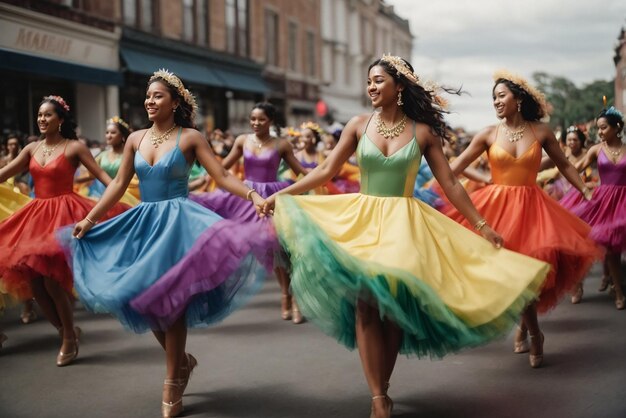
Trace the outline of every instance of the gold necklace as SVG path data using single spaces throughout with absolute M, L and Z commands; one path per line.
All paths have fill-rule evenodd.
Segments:
M 44 158 L 47 158 L 51 156 L 55 150 L 61 143 L 65 141 L 65 139 L 60 140 L 62 141 L 57 142 L 54 146 L 50 147 L 46 144 L 44 140 L 41 146 L 42 150 L 42 154 Z
M 256 136 L 257 135 L 253 135 L 251 138 L 254 144 L 259 149 L 261 149 L 265 144 L 271 140 L 271 136 L 270 136 L 266 139 L 264 141 L 260 141 Z
M 151 142 L 154 147 L 157 148 L 164 142 L 169 139 L 169 136 L 172 131 L 176 128 L 176 124 L 174 124 L 174 125 L 163 133 L 159 135 L 156 135 L 155 132 L 154 126 L 150 128 L 151 138 Z
M 378 112 L 375 123 L 376 127 L 376 131 L 386 139 L 392 139 L 400 135 L 404 130 L 406 123 L 406 114 L 404 114 L 400 121 L 395 125 L 388 128 L 385 123 Z
M 622 153 L 623 148 L 622 148 L 621 144 L 618 151 L 615 151 L 611 150 L 606 142 L 604 142 L 604 146 L 607 151 L 608 151 L 610 155 L 614 157 L 613 160 L 617 160 Z
M 518 142 L 521 138 L 522 140 L 527 125 L 525 121 L 522 126 L 518 130 L 512 131 L 506 126 L 504 122 L 501 122 L 501 126 L 503 127 L 506 136 L 509 141 L 509 142 L 513 143 Z

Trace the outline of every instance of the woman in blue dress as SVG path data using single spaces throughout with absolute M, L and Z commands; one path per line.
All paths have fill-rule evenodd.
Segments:
M 212 153 L 206 140 L 193 126 L 195 99 L 177 76 L 165 70 L 159 70 L 150 78 L 144 104 L 152 127 L 132 133 L 126 142 L 118 174 L 93 210 L 73 229 L 74 240 L 69 239 L 69 230 L 61 232 L 61 240 L 67 244 L 71 265 L 75 273 L 75 286 L 84 304 L 93 311 L 111 313 L 127 328 L 135 332 L 152 331 L 166 353 L 167 373 L 163 390 L 162 415 L 168 417 L 177 416 L 182 410 L 182 395 L 196 360 L 185 352 L 187 328 L 207 325 L 222 319 L 257 289 L 271 260 L 270 243 L 276 241 L 265 223 L 239 223 L 225 219 L 188 199 L 188 177 L 193 162 L 197 159 L 219 185 L 232 193 L 261 205 L 264 201 L 256 192 L 223 169 Z M 123 216 L 97 226 L 98 220 L 124 193 L 135 172 L 140 180 L 142 202 Z

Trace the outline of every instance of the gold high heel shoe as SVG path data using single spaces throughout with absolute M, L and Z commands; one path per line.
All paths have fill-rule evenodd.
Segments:
M 284 320 L 291 320 L 292 318 L 292 299 L 291 295 L 287 294 L 282 294 L 281 297 L 281 318 Z
M 615 301 L 615 305 L 617 310 L 624 310 L 626 306 L 626 297 L 622 296 L 622 297 L 618 299 L 616 297 Z
M 571 303 L 574 304 L 578 304 L 581 302 L 583 294 L 583 288 L 582 284 L 583 283 L 579 284 L 575 292 L 572 296 L 571 299 Z
M 300 324 L 304 322 L 304 318 L 301 313 L 295 300 L 295 299 L 292 298 L 292 322 L 295 324 Z
M 386 410 L 387 414 L 390 418 L 391 415 L 393 402 L 392 401 L 386 394 L 382 395 L 376 395 L 371 398 L 372 400 L 372 405 L 371 409 L 370 418 L 376 418 L 374 411 L 373 402 L 379 399 L 384 399 L 387 403 Z
M 66 366 L 70 364 L 77 358 L 79 350 L 79 342 L 78 338 L 74 338 L 75 347 L 72 352 L 66 353 L 59 351 L 56 360 L 56 364 L 58 367 L 62 367 Z M 72 339 L 64 339 L 64 341 L 72 341 Z
M 536 339 L 540 339 L 540 341 L 542 349 L 542 353 L 540 354 L 530 354 L 529 357 L 530 366 L 533 368 L 538 368 L 542 365 L 544 356 L 543 355 L 543 350 L 544 336 L 542 332 L 541 331 L 539 335 L 530 335 L 531 340 L 535 341 Z
M 169 418 L 176 417 L 181 414 L 183 410 L 182 395 L 182 389 L 179 397 L 181 398 L 174 402 L 168 402 L 162 401 L 161 409 L 163 418 Z M 184 379 L 164 379 L 164 386 L 172 386 L 177 388 L 180 390 L 182 387 Z
M 518 354 L 525 353 L 529 352 L 530 350 L 529 344 L 527 336 L 527 330 L 525 333 L 518 325 L 516 332 L 514 343 L 514 353 Z
M 182 371 L 185 378 L 181 379 L 183 381 L 182 392 L 184 393 L 194 369 L 198 363 L 196 359 L 192 354 L 186 353 L 186 358 L 187 362 L 185 366 L 180 367 L 181 371 Z

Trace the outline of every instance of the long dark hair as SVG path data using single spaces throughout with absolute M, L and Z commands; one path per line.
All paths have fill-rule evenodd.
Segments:
M 535 98 L 519 85 L 507 79 L 499 78 L 496 81 L 492 89 L 492 96 L 495 101 L 495 89 L 497 85 L 502 84 L 506 85 L 507 87 L 512 93 L 515 98 L 521 102 L 520 108 L 520 112 L 524 120 L 529 121 L 539 121 L 544 116 L 544 112 L 539 102 Z
M 401 84 L 404 88 L 402 95 L 403 106 L 401 106 L 404 113 L 412 120 L 423 123 L 429 126 L 432 132 L 443 139 L 450 140 L 450 134 L 446 127 L 444 116 L 448 112 L 435 105 L 435 93 L 427 90 L 420 85 L 413 83 L 402 74 L 397 71 L 395 67 L 385 60 L 377 59 L 368 67 L 368 72 L 375 66 L 381 66 L 385 72 L 392 76 L 395 82 Z M 441 89 L 447 93 L 460 95 L 461 91 L 442 87 Z M 413 74 L 414 70 L 412 66 L 406 59 L 401 58 L 408 68 Z
M 193 106 L 185 101 L 183 97 L 179 94 L 178 89 L 170 84 L 165 78 L 158 76 L 153 76 L 148 83 L 148 86 L 155 82 L 160 82 L 166 86 L 172 97 L 172 100 L 178 100 L 179 104 L 176 108 L 174 114 L 174 120 L 175 124 L 184 128 L 195 128 L 195 124 L 193 120 L 193 115 L 194 111 Z
M 63 138 L 70 139 L 78 139 L 76 131 L 77 125 L 74 120 L 70 112 L 62 105 L 52 96 L 47 96 L 40 102 L 39 107 L 45 103 L 52 103 L 55 112 L 59 118 L 63 120 L 60 129 L 60 133 Z
M 277 108 L 272 104 L 268 102 L 259 102 L 255 104 L 251 110 L 259 109 L 263 111 L 268 118 L 270 119 L 276 130 L 278 136 L 280 136 L 282 127 L 279 123 L 277 119 Z

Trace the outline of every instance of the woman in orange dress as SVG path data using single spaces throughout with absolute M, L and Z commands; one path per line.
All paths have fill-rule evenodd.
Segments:
M 530 363 L 533 368 L 541 366 L 543 359 L 543 338 L 537 319 L 537 311 L 545 312 L 555 307 L 560 298 L 573 290 L 584 277 L 594 261 L 601 257 L 601 251 L 589 237 L 589 226 L 569 212 L 536 185 L 536 179 L 544 149 L 568 181 L 589 199 L 591 194 L 582 181 L 573 165 L 567 160 L 549 126 L 539 121 L 546 113 L 545 97 L 520 77 L 501 70 L 494 75 L 493 102 L 497 117 L 502 120 L 499 125 L 487 127 L 475 136 L 468 147 L 451 165 L 455 174 L 459 174 L 483 152 L 487 151 L 493 183 L 469 195 L 478 211 L 482 213 L 489 224 L 503 235 L 505 248 L 551 263 L 551 270 L 543 284 L 539 300 L 527 308 L 523 314 L 521 324 L 515 337 L 514 353 L 530 352 Z M 472 229 L 465 219 L 456 209 L 449 207 L 443 211 L 453 219 Z M 530 345 L 526 338 L 530 332 Z

